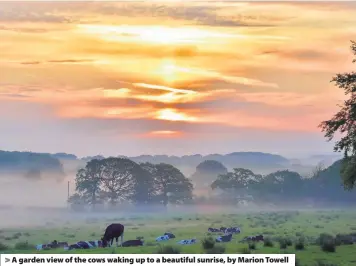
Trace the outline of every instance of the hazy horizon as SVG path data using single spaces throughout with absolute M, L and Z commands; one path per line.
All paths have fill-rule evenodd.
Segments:
M 332 154 L 333 143 L 327 143 L 318 126 L 321 121 L 329 119 L 338 109 L 337 104 L 344 99 L 342 90 L 335 88 L 330 80 L 337 73 L 352 70 L 352 55 L 349 42 L 356 36 L 356 4 L 351 2 L 248 2 L 145 2 L 2 2 L 0 4 L 0 76 L 0 147 L 4 150 L 71 153 L 79 156 L 163 154 L 172 155 L 226 153 L 241 151 L 254 151 L 278 154 L 290 158 L 319 154 Z

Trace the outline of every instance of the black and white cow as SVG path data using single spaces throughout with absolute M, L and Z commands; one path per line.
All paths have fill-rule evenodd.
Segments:
M 167 235 L 162 235 L 164 236 L 160 236 L 156 238 L 156 240 L 157 242 L 166 241 L 170 239 L 171 238 Z
M 246 237 L 239 242 L 243 242 L 254 241 L 252 242 L 264 241 L 264 239 L 263 235 L 258 235 L 254 236 L 250 236 Z
M 53 241 L 53 242 L 46 244 L 42 244 L 36 245 L 36 249 L 39 250 L 46 250 L 62 247 L 68 247 L 68 243 L 66 242 L 59 242 L 56 240 Z
M 232 234 L 227 234 L 229 235 L 225 235 L 216 237 L 216 242 L 230 242 L 232 239 Z
M 241 229 L 238 227 L 229 227 L 231 228 L 226 228 L 224 232 L 226 234 L 237 234 L 241 233 Z
M 216 228 L 208 228 L 208 232 L 215 233 L 221 232 L 220 231 L 220 229 Z
M 166 235 L 170 238 L 169 239 L 177 238 L 176 237 L 173 233 L 169 232 L 167 232 L 163 234 Z
M 183 245 L 189 245 L 197 243 L 197 239 L 193 238 L 194 239 L 181 240 L 177 242 L 178 244 Z
M 95 241 L 80 241 L 74 244 L 69 245 L 69 246 L 64 248 L 65 250 L 82 249 L 90 249 L 94 248 L 103 247 L 103 243 L 102 240 L 97 240 Z

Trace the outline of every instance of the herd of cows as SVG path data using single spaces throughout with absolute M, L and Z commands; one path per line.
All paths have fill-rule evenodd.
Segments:
M 113 245 L 114 238 L 116 241 L 116 246 L 119 246 L 118 240 L 120 237 L 120 246 L 123 247 L 144 246 L 144 240 L 140 238 L 141 239 L 128 240 L 123 242 L 125 226 L 116 222 L 115 224 L 110 224 L 106 229 L 103 236 L 100 240 L 90 241 L 80 241 L 76 243 L 70 245 L 66 242 L 59 242 L 55 240 L 51 243 L 47 244 L 40 244 L 36 246 L 36 250 L 45 250 L 57 248 L 64 248 L 65 250 L 84 249 L 89 249 L 103 247 L 109 247 Z M 220 228 L 208 228 L 208 233 L 222 233 L 222 235 L 217 236 L 215 239 L 216 242 L 231 242 L 233 234 L 237 234 L 241 233 L 240 227 L 222 227 Z M 174 234 L 170 232 L 166 232 L 164 235 L 157 237 L 156 240 L 158 242 L 165 241 L 176 238 Z M 245 238 L 240 242 L 249 241 L 264 241 L 263 235 L 258 235 L 256 236 L 250 236 Z M 189 245 L 194 244 L 198 242 L 196 238 L 186 239 L 176 242 L 181 245 Z

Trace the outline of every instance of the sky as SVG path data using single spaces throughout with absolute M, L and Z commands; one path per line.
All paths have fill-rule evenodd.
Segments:
M 328 144 L 317 126 L 320 122 L 331 118 L 344 98 L 343 91 L 329 82 L 335 74 L 355 69 L 349 41 L 356 38 L 356 3 L 348 2 L 273 2 L 157 1 L 83 2 L 28 2 L 0 1 L 0 149 L 42 152 L 66 152 L 82 156 L 102 154 L 111 155 L 167 154 L 171 155 L 225 153 L 240 151 L 262 151 L 289 156 L 313 154 L 332 153 L 333 142 Z

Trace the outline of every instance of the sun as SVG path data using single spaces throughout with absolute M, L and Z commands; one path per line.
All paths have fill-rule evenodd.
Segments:
M 175 69 L 176 66 L 174 60 L 170 59 L 164 59 L 157 70 L 157 74 L 160 75 L 163 81 L 168 84 L 171 84 L 178 80 L 178 77 L 177 72 Z

